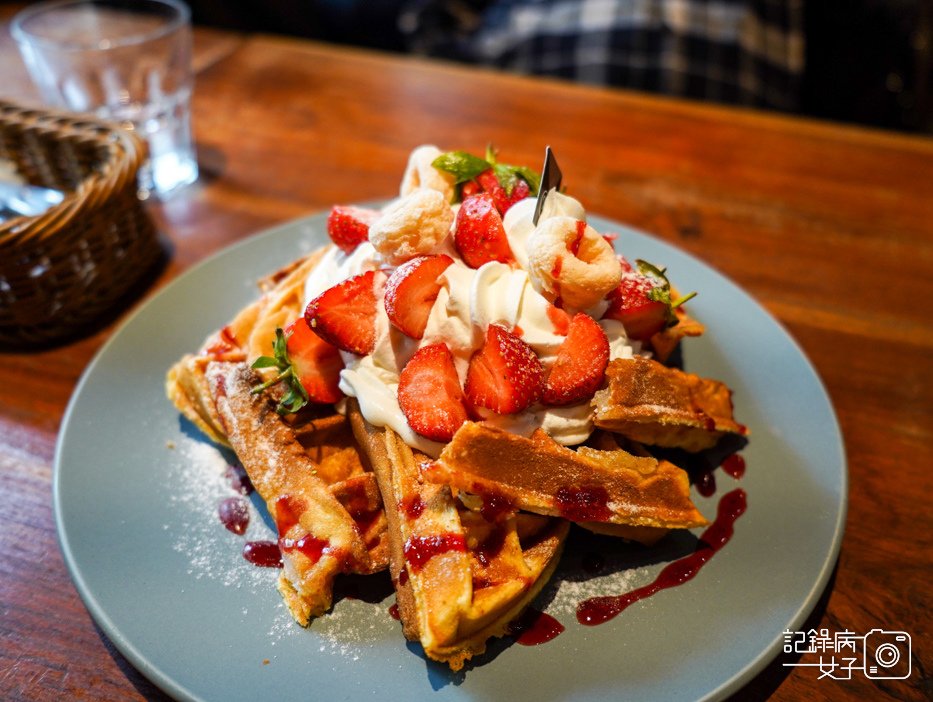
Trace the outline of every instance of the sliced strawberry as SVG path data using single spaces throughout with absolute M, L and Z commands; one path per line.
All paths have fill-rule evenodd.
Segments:
M 636 340 L 645 341 L 665 328 L 668 322 L 668 305 L 663 302 L 650 299 L 649 295 L 656 286 L 655 282 L 647 276 L 633 272 L 624 273 L 619 286 L 607 296 L 610 304 L 603 317 L 621 321 L 629 337 Z
M 465 199 L 457 213 L 454 231 L 454 242 L 458 252 L 466 263 L 473 268 L 477 268 L 490 261 L 508 263 L 514 260 L 502 222 L 501 217 L 495 206 L 492 196 L 487 193 L 481 193 Z
M 419 434 L 435 441 L 449 442 L 457 430 L 469 418 L 452 354 L 444 342 L 421 347 L 401 371 L 398 390 L 399 405 L 411 428 Z
M 527 182 L 521 178 L 517 178 L 510 194 L 499 180 L 493 169 L 488 169 L 476 176 L 476 181 L 481 189 L 491 196 L 500 215 L 503 216 L 513 204 L 531 195 L 531 189 Z
M 336 402 L 344 395 L 339 388 L 339 376 L 344 365 L 338 348 L 326 342 L 311 330 L 304 318 L 298 318 L 285 329 L 288 357 L 301 384 L 307 393 L 311 402 L 329 404 Z
M 516 203 L 530 196 L 531 194 L 531 189 L 527 182 L 519 178 L 517 184 L 513 187 L 512 192 L 509 196 L 507 209 Z M 503 216 L 506 212 L 502 212 Z
M 327 232 L 332 241 L 340 248 L 347 253 L 351 253 L 358 245 L 368 239 L 370 225 L 378 218 L 380 213 L 375 210 L 353 206 L 334 205 L 327 219 Z
M 461 184 L 461 188 L 460 192 L 462 201 L 471 196 L 482 192 L 481 186 L 474 180 L 470 180 Z
M 486 408 L 501 414 L 515 413 L 525 409 L 539 398 L 544 371 L 539 360 L 529 345 L 500 325 L 491 324 L 487 329 L 483 346 L 473 354 L 469 364 L 465 386 L 466 397 L 473 406 Z
M 593 318 L 581 312 L 576 314 L 571 320 L 567 337 L 558 350 L 557 358 L 546 379 L 541 401 L 549 405 L 567 405 L 591 397 L 602 384 L 609 359 L 609 342 L 603 330 Z
M 490 168 L 476 176 L 476 180 L 482 189 L 491 196 L 496 208 L 500 215 L 504 214 L 511 205 L 508 195 L 496 176 L 494 170 Z
M 438 278 L 453 262 L 452 258 L 444 254 L 416 257 L 399 266 L 388 279 L 385 290 L 385 308 L 390 322 L 411 338 L 422 339 L 430 312 L 441 288 Z
M 385 275 L 372 270 L 352 277 L 327 290 L 310 302 L 303 315 L 311 329 L 325 341 L 343 350 L 362 355 L 370 354 L 375 344 L 375 321 L 377 310 L 376 286 L 381 285 Z

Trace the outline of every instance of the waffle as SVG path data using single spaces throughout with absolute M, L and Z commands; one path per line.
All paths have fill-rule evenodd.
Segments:
M 214 442 L 228 446 L 205 376 L 208 364 L 214 361 L 239 362 L 253 359 L 269 352 L 277 329 L 301 314 L 304 281 L 311 269 L 317 264 L 326 249 L 322 248 L 289 264 L 258 282 L 261 297 L 246 307 L 226 326 L 210 335 L 195 354 L 185 354 L 169 371 L 166 378 L 166 394 L 180 412 Z
M 673 310 L 678 323 L 665 328 L 651 337 L 649 341 L 655 359 L 662 363 L 666 362 L 676 349 L 683 338 L 701 336 L 705 331 L 704 325 L 689 316 L 682 306 Z M 679 297 L 678 293 L 672 292 L 673 297 Z
M 259 380 L 245 363 L 215 362 L 207 364 L 206 377 L 224 433 L 276 523 L 284 567 L 277 586 L 294 618 L 302 625 L 330 609 L 334 577 L 341 573 L 350 572 L 367 574 L 386 568 L 388 551 L 385 516 L 381 506 L 381 498 L 372 475 L 347 461 L 347 455 L 331 442 L 340 422 L 331 417 L 318 417 L 291 425 L 275 412 L 275 398 L 265 394 L 253 395 L 249 389 Z M 319 464 L 309 458 L 309 448 L 299 440 L 299 435 L 322 460 Z
M 466 423 L 458 431 L 436 461 L 423 464 L 422 473 L 424 480 L 453 487 L 477 497 L 485 504 L 504 505 L 542 515 L 563 517 L 572 521 L 657 529 L 692 528 L 707 524 L 690 499 L 688 475 L 671 463 L 633 455 L 623 450 L 604 450 L 583 446 L 575 450 L 561 446 L 541 430 L 526 438 L 480 423 Z M 622 533 L 607 527 L 602 533 Z
M 698 452 L 712 447 L 726 434 L 746 435 L 746 429 L 734 421 L 730 389 L 725 384 L 667 367 L 656 361 L 641 357 L 612 360 L 606 371 L 606 387 L 595 394 L 592 403 L 595 409 L 594 422 L 596 427 L 618 433 L 627 438 L 649 445 L 678 448 L 691 452 Z
M 527 514 L 504 513 L 489 519 L 464 507 L 452 494 L 450 486 L 420 481 L 420 465 L 431 459 L 412 450 L 390 429 L 374 427 L 363 418 L 355 401 L 349 402 L 348 411 L 355 434 L 376 475 L 387 507 L 390 544 L 390 573 L 396 589 L 399 612 L 405 637 L 420 642 L 428 658 L 447 663 L 454 670 L 459 670 L 467 660 L 485 651 L 488 639 L 506 634 L 510 623 L 539 592 L 556 567 L 569 526 L 568 522 Z

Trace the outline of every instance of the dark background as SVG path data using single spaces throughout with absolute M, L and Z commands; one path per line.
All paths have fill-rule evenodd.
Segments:
M 933 133 L 933 0 L 804 0 L 806 66 L 797 102 L 799 113 L 825 119 L 868 125 L 900 131 Z M 249 32 L 283 34 L 397 52 L 411 52 L 412 40 L 400 27 L 413 10 L 432 5 L 431 0 L 185 0 L 192 9 L 194 23 Z M 461 8 L 466 14 L 490 5 L 492 0 L 449 0 L 433 3 L 455 13 Z
M 863 124 L 896 130 L 933 133 L 933 0 L 808 0 L 805 4 L 806 66 L 799 103 L 801 113 L 815 117 Z M 398 18 L 412 3 L 408 0 L 243 0 L 237 3 L 220 0 L 188 0 L 196 23 L 243 30 L 293 35 L 400 52 L 407 51 L 405 35 L 399 30 Z

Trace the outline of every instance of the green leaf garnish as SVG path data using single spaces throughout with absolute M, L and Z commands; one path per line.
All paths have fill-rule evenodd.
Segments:
M 671 297 L 672 292 L 670 283 L 666 275 L 666 268 L 660 268 L 642 259 L 636 259 L 636 266 L 640 274 L 656 279 L 657 283 L 648 293 L 648 298 L 653 301 L 660 302 L 666 306 L 667 326 L 675 326 L 679 321 L 675 314 L 675 310 L 697 295 L 695 291 L 674 300 Z
M 467 182 L 474 179 L 486 170 L 492 169 L 497 179 L 509 197 L 520 178 L 528 184 L 532 196 L 536 196 L 540 186 L 540 174 L 528 167 L 501 163 L 497 161 L 497 150 L 491 143 L 486 146 L 485 159 L 475 156 L 464 151 L 453 151 L 444 153 L 434 159 L 431 165 L 438 169 L 453 174 L 457 185 Z
M 463 151 L 444 152 L 433 160 L 432 164 L 435 168 L 454 174 L 457 184 L 472 180 L 480 174 L 492 167 L 492 163 Z
M 281 382 L 286 383 L 286 393 L 280 400 L 276 408 L 278 414 L 283 415 L 296 412 L 309 402 L 309 396 L 299 380 L 287 351 L 287 343 L 288 339 L 281 328 L 277 328 L 273 345 L 273 356 L 260 356 L 251 364 L 252 369 L 276 368 L 279 372 L 272 378 L 251 388 L 251 394 L 257 394 Z

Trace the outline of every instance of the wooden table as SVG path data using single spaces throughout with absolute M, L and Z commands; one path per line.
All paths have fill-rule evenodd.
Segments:
M 743 286 L 789 329 L 818 369 L 834 403 L 845 436 L 851 481 L 847 530 L 836 573 L 808 625 L 863 633 L 879 626 L 913 633 L 914 672 L 910 680 L 875 684 L 858 675 L 852 682 L 818 681 L 815 671 L 772 664 L 743 691 L 740 698 L 921 699 L 932 692 L 933 646 L 930 579 L 933 574 L 933 450 L 933 144 L 931 140 L 486 72 L 289 40 L 199 31 L 196 37 L 197 82 L 193 110 L 202 176 L 198 184 L 152 210 L 173 245 L 171 260 L 148 295 L 203 257 L 251 233 L 342 201 L 384 197 L 394 192 L 408 151 L 419 142 L 479 150 L 490 140 L 503 148 L 510 162 L 536 164 L 546 142 L 575 170 L 574 194 L 592 210 L 650 232 L 694 254 Z M 53 350 L 0 355 L 0 689 L 0 699 L 159 699 L 162 694 L 128 664 L 95 626 L 73 588 L 57 546 L 51 503 L 52 456 L 64 409 L 83 369 L 119 322 L 119 318 L 91 335 Z M 6 33 L 0 41 L 0 97 L 35 101 L 36 96 Z

